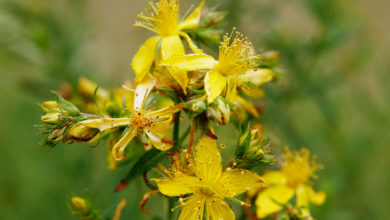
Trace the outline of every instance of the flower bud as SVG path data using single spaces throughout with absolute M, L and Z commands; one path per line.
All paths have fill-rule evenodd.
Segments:
M 95 90 L 98 86 L 96 83 L 84 77 L 81 77 L 79 80 L 78 85 L 78 89 L 81 94 L 82 95 L 86 98 L 93 101 Z M 99 99 L 107 99 L 109 98 L 109 94 L 106 90 L 102 89 L 98 89 L 97 94 L 96 94 Z
M 73 210 L 78 212 L 82 214 L 87 214 L 89 213 L 89 209 L 87 205 L 87 203 L 85 199 L 80 197 L 72 197 L 71 202 L 71 206 Z
M 217 107 L 217 119 L 220 124 L 225 125 L 229 122 L 230 116 L 230 106 L 221 99 L 216 99 Z
M 266 139 L 261 125 L 255 125 L 253 129 L 249 130 L 249 129 L 241 136 L 238 147 L 236 151 L 237 162 L 239 167 L 251 167 L 257 164 L 271 164 L 275 163 L 274 155 L 270 155 L 272 149 L 270 146 L 270 142 Z
M 94 137 L 99 133 L 99 131 L 98 129 L 90 128 L 86 126 L 79 124 L 75 124 L 70 127 L 67 133 L 67 138 L 72 140 L 75 141 L 80 141 L 82 142 L 91 140 Z
M 196 99 L 194 100 L 190 100 L 192 101 L 187 102 L 186 106 L 192 111 L 192 113 L 196 115 L 201 113 L 205 111 L 207 108 L 206 104 L 204 100 Z
M 58 112 L 61 110 L 58 107 L 57 102 L 55 101 L 45 101 L 47 102 L 43 102 L 41 105 L 41 107 L 44 111 L 49 112 Z
M 64 117 L 60 114 L 62 113 L 48 113 L 45 115 L 41 116 L 41 121 L 48 124 L 60 124 L 64 121 Z

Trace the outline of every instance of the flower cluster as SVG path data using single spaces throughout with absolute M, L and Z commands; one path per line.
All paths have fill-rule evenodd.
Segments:
M 124 189 L 131 180 L 142 175 L 146 184 L 153 190 L 146 194 L 140 205 L 142 211 L 151 195 L 159 193 L 169 197 L 177 198 L 178 206 L 172 210 L 181 209 L 178 219 L 188 220 L 197 219 L 235 219 L 235 215 L 228 201 L 239 203 L 249 218 L 264 218 L 271 215 L 280 216 L 286 215 L 294 219 L 304 219 L 310 217 L 309 204 L 323 204 L 326 194 L 313 191 L 310 180 L 319 166 L 313 161 L 309 162 L 309 153 L 305 148 L 298 152 L 285 149 L 280 171 L 267 171 L 261 176 L 258 168 L 277 164 L 276 156 L 271 155 L 273 148 L 270 140 L 260 123 L 250 127 L 252 121 L 260 116 L 262 108 L 254 104 L 265 97 L 261 87 L 277 78 L 279 53 L 273 51 L 261 53 L 257 53 L 252 43 L 235 28 L 228 34 L 221 35 L 222 23 L 226 13 L 218 11 L 214 8 L 206 8 L 204 0 L 188 15 L 180 18 L 180 2 L 176 0 L 160 0 L 149 4 L 149 8 L 137 16 L 141 19 L 134 25 L 152 31 L 155 35 L 146 40 L 133 58 L 131 65 L 136 77 L 133 83 L 126 82 L 121 88 L 110 90 L 99 88 L 96 83 L 85 78 L 81 78 L 75 94 L 67 94 L 66 99 L 54 92 L 56 100 L 42 103 L 41 108 L 43 112 L 41 133 L 45 135 L 42 145 L 54 146 L 59 142 L 69 143 L 82 142 L 99 145 L 101 139 L 107 139 L 108 151 L 108 163 L 111 170 L 115 170 L 118 165 L 131 166 L 127 175 L 116 188 L 117 191 Z M 220 151 L 227 147 L 222 143 L 219 148 L 216 140 L 223 142 L 224 134 L 217 135 L 216 128 L 223 131 L 224 126 L 232 122 L 237 130 L 237 145 L 234 153 L 224 165 Z M 87 219 L 98 219 L 98 212 L 91 209 L 90 202 L 81 197 L 73 197 L 71 208 L 73 213 Z M 217 58 L 207 54 L 205 45 L 211 48 L 218 42 Z M 160 170 L 160 176 L 154 176 L 148 180 L 147 173 L 152 167 Z M 134 148 L 141 149 L 141 153 L 135 156 L 130 152 Z M 256 204 L 257 210 L 254 215 L 250 209 L 251 204 Z M 167 159 L 171 165 L 168 169 L 162 165 Z M 180 129 L 180 123 L 189 125 L 187 129 Z M 124 208 L 121 204 L 119 213 Z M 290 202 L 296 197 L 295 203 Z

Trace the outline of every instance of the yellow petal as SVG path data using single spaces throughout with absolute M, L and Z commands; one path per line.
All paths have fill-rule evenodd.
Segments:
M 226 99 L 232 102 L 236 99 L 237 93 L 237 84 L 236 77 L 234 76 L 228 78 L 227 88 L 226 95 Z
M 104 131 L 115 127 L 129 125 L 130 123 L 129 119 L 127 118 L 101 118 L 97 119 L 92 119 L 79 122 L 79 124 L 92 128 L 96 128 L 100 130 L 100 131 Z
M 272 186 L 268 188 L 267 188 L 259 194 L 256 200 L 257 211 L 257 215 L 259 218 L 263 218 L 269 215 L 279 211 L 283 208 L 281 204 L 285 204 L 291 199 L 294 194 L 294 192 L 292 189 L 285 186 Z
M 147 74 L 155 59 L 157 54 L 157 47 L 159 40 L 160 42 L 160 37 L 158 36 L 153 36 L 155 37 L 150 37 L 140 48 L 134 57 L 131 65 L 135 73 L 137 82 L 143 80 L 144 76 Z
M 155 85 L 155 81 L 149 76 L 145 76 L 143 80 L 138 83 L 135 89 L 134 100 L 134 110 L 138 111 L 144 108 L 144 104 L 149 94 L 153 89 Z
M 326 196 L 324 192 L 320 191 L 321 192 L 315 192 L 311 186 L 307 185 L 302 185 L 298 187 L 296 192 L 297 196 L 297 206 L 300 207 L 308 207 L 310 202 L 311 203 L 318 205 L 324 204 L 322 203 L 324 202 Z
M 250 98 L 264 98 L 264 92 L 261 88 L 257 87 L 243 86 L 241 84 L 240 88 L 245 95 L 246 96 Z
M 199 54 L 199 53 L 203 53 L 203 50 L 198 48 L 194 42 L 192 40 L 188 34 L 184 32 L 179 32 L 179 35 L 183 37 L 193 52 Z
M 199 22 L 202 9 L 205 3 L 205 1 L 203 0 L 202 1 L 196 9 L 183 21 L 179 23 L 179 28 L 180 30 L 187 29 L 192 29 L 196 28 Z
M 251 103 L 239 96 L 236 96 L 235 100 L 248 112 L 254 116 L 255 118 L 259 117 L 259 114 L 257 110 L 252 104 L 253 103 Z
M 265 68 L 260 68 L 256 69 L 253 69 L 239 76 L 239 80 L 242 82 L 249 82 L 254 84 L 257 86 L 263 85 L 273 80 L 275 75 L 273 71 L 271 69 Z
M 203 136 L 199 141 L 195 148 L 194 159 L 194 164 L 192 164 L 195 173 L 197 177 L 201 178 L 203 180 L 207 183 L 212 183 L 216 182 L 221 175 L 222 171 L 222 166 L 220 153 L 217 147 L 216 141 L 208 136 Z
M 168 70 L 168 71 L 172 77 L 173 77 L 176 82 L 178 82 L 184 93 L 186 94 L 187 92 L 188 78 L 187 72 L 174 67 L 170 67 Z
M 267 171 L 269 172 L 264 172 L 266 173 L 262 176 L 266 183 L 272 185 L 283 185 L 287 183 L 287 179 L 283 172 L 277 171 Z
M 204 206 L 206 198 L 203 196 L 199 194 L 194 194 L 186 201 L 183 209 L 181 212 L 179 217 L 178 220 L 202 220 L 203 218 Z
M 181 40 L 179 36 L 177 35 L 170 35 L 172 36 L 167 36 L 162 38 L 161 49 L 162 60 L 168 59 L 169 58 L 173 56 L 183 55 L 185 54 L 185 50 Z
M 252 189 L 257 188 L 263 185 L 263 181 L 261 177 L 255 173 L 249 171 L 244 169 L 235 169 L 224 172 L 222 175 L 219 182 L 219 188 L 223 193 L 225 197 L 234 197 L 247 191 Z
M 208 219 L 217 220 L 234 220 L 235 216 L 232 210 L 226 202 L 222 199 L 218 197 L 208 197 L 206 201 L 206 207 L 208 218 Z
M 313 190 L 310 196 L 310 199 L 311 203 L 312 203 L 316 205 L 321 205 L 325 202 L 326 198 L 326 196 L 325 192 L 321 191 L 316 192 Z
M 193 193 L 198 186 L 199 182 L 198 178 L 192 176 L 184 175 L 186 174 L 182 174 L 180 175 L 176 175 L 173 179 L 169 178 L 160 179 L 156 178 L 152 178 L 151 180 L 157 183 L 158 188 L 161 193 L 167 196 L 182 196 L 188 194 Z
M 159 65 L 166 66 L 169 70 L 169 68 L 174 67 L 178 68 L 182 70 L 189 71 L 202 70 L 206 70 L 213 69 L 217 62 L 214 58 L 208 55 L 204 54 L 188 54 L 190 55 L 176 56 L 172 57 L 168 59 L 164 60 L 159 63 Z
M 130 128 L 121 138 L 114 146 L 112 150 L 112 154 L 115 160 L 121 160 L 125 159 L 124 156 L 124 151 L 127 146 L 137 133 L 134 129 Z
M 153 146 L 162 151 L 165 151 L 169 149 L 173 146 L 174 142 L 170 141 L 167 139 L 164 140 L 164 139 L 169 128 L 169 124 L 164 122 L 157 122 L 154 127 L 149 129 L 145 130 L 145 133 L 149 139 L 149 140 Z
M 176 105 L 174 106 L 170 106 L 154 111 L 148 112 L 147 111 L 146 116 L 157 117 L 167 116 L 168 117 L 175 113 L 179 111 L 183 108 L 181 105 Z
M 206 75 L 204 80 L 204 84 L 207 96 L 208 96 L 208 101 L 209 103 L 213 102 L 216 97 L 219 96 L 226 87 L 226 85 L 227 79 L 217 71 L 215 70 L 210 70 Z

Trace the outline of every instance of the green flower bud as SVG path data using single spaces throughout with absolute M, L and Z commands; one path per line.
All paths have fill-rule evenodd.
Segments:
M 41 121 L 48 124 L 60 124 L 64 121 L 64 117 L 60 114 L 62 113 L 48 113 L 45 115 L 41 116 Z

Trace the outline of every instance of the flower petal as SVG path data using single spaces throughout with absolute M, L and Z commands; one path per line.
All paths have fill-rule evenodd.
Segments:
M 239 80 L 242 82 L 250 82 L 256 85 L 257 86 L 263 85 L 273 80 L 275 75 L 273 71 L 271 69 L 265 68 L 260 68 L 256 69 L 253 69 L 239 76 Z
M 239 96 L 236 96 L 235 100 L 248 112 L 254 116 L 255 118 L 259 117 L 259 114 L 257 110 L 252 104 L 252 103 L 249 102 L 243 98 Z
M 131 65 L 135 73 L 137 82 L 142 80 L 148 72 L 156 57 L 157 48 L 158 42 L 162 39 L 158 36 L 153 36 L 155 37 L 150 37 L 140 48 L 134 57 Z
M 194 160 L 192 165 L 195 173 L 197 177 L 201 178 L 203 180 L 207 183 L 212 183 L 216 182 L 221 175 L 222 171 L 222 166 L 220 153 L 217 147 L 216 140 L 204 135 L 199 141 L 196 147 L 195 146 Z
M 284 173 L 280 171 L 268 171 L 262 176 L 263 178 L 267 184 L 276 185 L 283 185 L 287 183 L 287 179 Z
M 132 139 L 136 136 L 137 132 L 132 128 L 129 129 L 129 130 L 125 132 L 125 133 L 117 143 L 113 146 L 112 150 L 112 154 L 115 160 L 121 160 L 125 159 L 124 156 L 124 151 L 127 146 Z
M 151 180 L 157 183 L 158 188 L 162 194 L 166 195 L 167 196 L 182 196 L 188 194 L 193 193 L 196 188 L 197 188 L 199 184 L 199 180 L 195 177 L 183 174 L 179 175 L 176 175 L 173 179 L 169 178 L 162 178 L 160 179 L 156 178 L 152 178 Z
M 232 102 L 236 99 L 237 95 L 237 80 L 235 76 L 232 76 L 228 78 L 227 87 L 226 95 L 226 99 Z
M 234 197 L 247 191 L 253 189 L 258 188 L 262 186 L 264 181 L 263 181 L 261 177 L 255 173 L 252 172 L 244 169 L 233 169 L 225 172 L 222 175 L 219 182 L 219 189 L 224 193 L 222 194 L 226 197 Z
M 129 125 L 130 123 L 129 119 L 127 118 L 101 118 L 97 119 L 92 119 L 79 122 L 79 124 L 92 128 L 96 128 L 100 130 L 100 131 L 104 131 L 115 127 Z
M 311 203 L 318 205 L 322 205 L 325 200 L 325 196 L 326 197 L 325 193 L 321 191 L 319 192 L 315 192 L 311 186 L 307 185 L 303 185 L 299 186 L 296 193 L 297 193 L 297 206 L 300 207 L 308 207 L 310 202 Z
M 285 204 L 291 199 L 294 194 L 294 190 L 286 186 L 272 186 L 270 187 L 265 189 L 264 191 L 260 192 L 256 200 L 257 211 L 257 215 L 259 218 L 263 218 L 269 215 L 279 211 L 283 208 L 281 204 Z
M 161 50 L 162 60 L 168 59 L 169 58 L 173 56 L 182 55 L 186 54 L 185 53 L 185 50 L 181 40 L 179 36 L 177 35 L 170 35 L 172 36 L 167 36 L 162 38 L 161 45 Z
M 217 220 L 234 220 L 235 216 L 232 210 L 229 206 L 223 199 L 216 197 L 210 197 L 212 198 L 207 198 L 206 203 L 206 207 L 208 218 L 208 219 Z
M 205 1 L 203 0 L 202 1 L 196 9 L 183 21 L 179 23 L 179 29 L 181 30 L 188 29 L 192 29 L 196 28 L 199 22 L 202 9 L 205 3 Z
M 188 45 L 194 53 L 200 54 L 198 53 L 203 53 L 203 50 L 198 48 L 196 44 L 195 44 L 187 33 L 183 32 L 179 32 L 179 35 L 184 38 Z
M 217 62 L 214 58 L 208 55 L 204 54 L 188 54 L 190 55 L 176 56 L 167 59 L 160 62 L 159 65 L 165 66 L 169 68 L 171 67 L 175 67 L 185 71 L 206 70 L 213 69 Z
M 216 97 L 219 96 L 226 87 L 226 83 L 227 81 L 226 77 L 225 77 L 217 71 L 215 70 L 210 70 L 206 75 L 204 81 L 206 93 L 208 97 L 208 101 L 209 103 L 213 102 Z
M 175 81 L 177 81 L 185 94 L 186 94 L 187 90 L 188 80 L 188 76 L 186 71 L 182 70 L 179 69 L 174 67 L 171 67 L 167 69 L 169 73 Z
M 144 104 L 149 94 L 153 89 L 155 85 L 155 81 L 149 76 L 145 76 L 143 80 L 138 83 L 135 89 L 134 100 L 134 110 L 138 111 L 144 108 Z
M 156 117 L 166 116 L 168 117 L 175 113 L 179 111 L 184 107 L 180 105 L 176 105 L 174 106 L 169 106 L 155 111 L 147 112 L 146 114 L 147 116 Z
M 194 220 L 203 219 L 204 206 L 206 198 L 199 194 L 194 194 L 186 201 L 183 209 L 181 212 L 179 217 L 178 220 Z
M 145 134 L 148 136 L 149 140 L 153 146 L 162 151 L 165 151 L 169 149 L 173 146 L 174 142 L 167 140 L 164 141 L 164 139 L 169 128 L 169 123 L 163 122 L 157 122 L 153 128 L 145 130 Z

